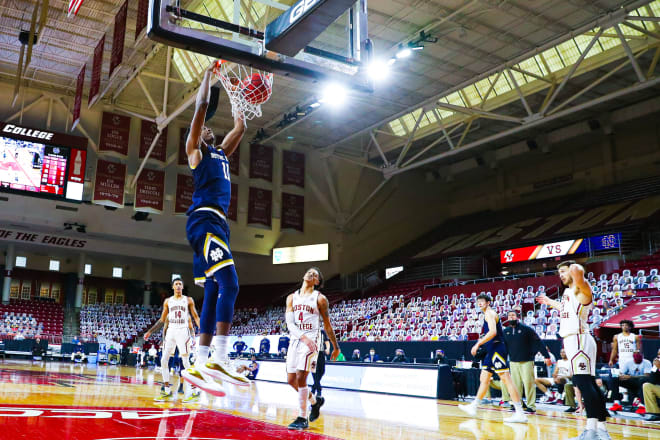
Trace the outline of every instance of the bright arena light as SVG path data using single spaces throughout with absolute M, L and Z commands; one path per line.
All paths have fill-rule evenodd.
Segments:
M 377 82 L 385 80 L 389 76 L 389 72 L 391 63 L 385 61 L 380 59 L 375 59 L 367 68 L 367 73 L 372 80 Z
M 412 50 L 411 49 L 407 47 L 403 47 L 398 50 L 395 55 L 397 59 L 407 58 L 408 57 L 412 54 Z
M 340 106 L 345 101 L 347 94 L 346 88 L 342 85 L 337 83 L 329 83 L 324 89 L 322 93 L 322 99 L 318 101 L 334 107 Z

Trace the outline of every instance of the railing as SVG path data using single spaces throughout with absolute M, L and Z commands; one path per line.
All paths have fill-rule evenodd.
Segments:
M 527 278 L 535 278 L 544 276 L 555 275 L 557 271 L 551 270 L 549 271 L 538 272 L 526 274 L 518 274 L 502 276 L 483 278 L 459 281 L 455 282 L 440 283 L 428 285 L 424 285 L 424 289 L 433 288 L 451 287 L 491 282 L 510 281 Z

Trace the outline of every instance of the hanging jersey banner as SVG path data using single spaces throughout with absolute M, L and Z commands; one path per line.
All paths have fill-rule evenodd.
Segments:
M 108 206 L 120 208 L 124 207 L 124 196 L 126 169 L 126 165 L 120 163 L 110 162 L 98 158 L 93 197 L 93 203 Z
M 291 230 L 300 232 L 304 232 L 304 196 L 286 193 L 282 192 L 282 197 L 281 230 Z
M 284 151 L 282 158 L 282 185 L 293 185 L 304 188 L 305 184 L 304 180 L 305 174 L 305 154 L 289 151 Z
M 250 144 L 250 178 L 256 178 L 265 180 L 272 183 L 273 163 L 273 148 L 265 145 L 257 144 Z
M 165 174 L 164 171 L 149 169 L 145 168 L 138 179 L 136 187 L 134 210 L 139 211 L 161 214 L 163 211 L 164 189 Z
M 156 124 L 150 121 L 142 120 L 141 125 L 139 156 L 140 159 L 144 158 L 158 132 L 158 128 Z M 165 163 L 166 159 L 167 133 L 167 127 L 165 127 L 159 137 L 148 159 L 150 159 Z
M 122 158 L 126 158 L 128 154 L 128 150 L 130 130 L 131 118 L 127 116 L 120 115 L 108 112 L 103 112 L 100 138 L 99 145 L 99 152 L 109 153 Z
M 177 174 L 177 182 L 175 198 L 174 211 L 175 214 L 185 214 L 192 203 L 192 199 L 194 190 L 194 181 L 192 176 L 184 174 Z
M 248 224 L 254 226 L 271 228 L 272 218 L 271 220 L 272 208 L 272 192 L 261 188 L 249 187 L 248 212 Z

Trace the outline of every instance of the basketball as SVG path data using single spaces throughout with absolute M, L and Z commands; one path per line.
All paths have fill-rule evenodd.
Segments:
M 254 73 L 242 80 L 242 91 L 245 97 L 245 100 L 251 104 L 261 104 L 267 101 L 271 94 L 272 88 L 270 83 L 261 73 Z

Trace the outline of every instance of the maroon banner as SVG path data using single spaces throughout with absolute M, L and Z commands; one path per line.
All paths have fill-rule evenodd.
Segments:
M 289 229 L 301 232 L 304 232 L 304 196 L 286 193 L 282 192 L 281 230 Z
M 260 188 L 250 187 L 249 190 L 248 213 L 248 225 L 261 225 L 271 228 L 272 196 L 272 191 Z
M 77 78 L 77 82 L 76 93 L 74 101 L 73 114 L 73 120 L 71 128 L 71 131 L 73 131 L 79 122 L 81 113 L 81 107 L 83 90 L 85 77 L 86 65 L 83 66 Z
M 105 34 L 94 49 L 93 64 L 89 96 L 88 107 L 90 107 L 95 103 L 99 93 L 100 87 L 100 82 L 102 67 L 103 59 L 103 55 L 105 40 Z
M 137 39 L 141 32 L 146 26 L 148 19 L 149 0 L 139 0 L 136 20 L 135 39 Z
M 130 117 L 107 112 L 103 112 L 101 134 L 99 144 L 99 152 L 105 152 L 112 153 L 124 157 L 128 156 L 128 151 L 130 128 L 131 119 Z
M 127 8 L 128 1 L 126 1 L 119 10 L 115 18 L 115 22 L 113 38 L 113 45 L 111 54 L 111 58 L 109 76 L 111 77 L 116 67 L 122 64 L 124 47 L 126 26 Z
M 291 151 L 283 151 L 282 176 L 282 185 L 295 185 L 304 188 L 305 184 L 305 154 Z
M 71 125 L 71 131 L 73 131 L 76 127 L 80 121 L 80 108 L 82 104 L 82 90 L 85 83 L 85 69 L 86 65 L 83 63 L 83 67 L 78 74 L 78 80 L 76 84 L 76 96 L 73 102 L 73 122 Z
M 144 158 L 152 143 L 154 138 L 158 132 L 157 124 L 142 119 L 141 124 L 141 130 L 139 154 L 140 159 Z M 161 162 L 166 162 L 167 131 L 167 127 L 164 128 L 149 157 L 150 159 L 157 160 Z
M 148 212 L 159 214 L 163 212 L 164 189 L 165 175 L 164 171 L 156 170 L 145 168 L 140 175 L 137 182 L 136 188 L 134 210 Z
M 188 127 L 181 127 L 180 130 L 179 144 L 178 161 L 178 165 L 188 165 L 188 160 L 186 150 L 186 146 Z
M 260 178 L 270 182 L 272 181 L 273 165 L 273 148 L 271 147 L 259 144 L 250 144 L 250 178 Z
M 126 169 L 126 165 L 120 163 L 110 162 L 98 158 L 97 165 L 93 198 L 93 203 L 120 208 L 124 206 L 124 193 Z
M 238 189 L 238 185 L 231 183 L 231 190 L 230 203 L 227 215 L 230 220 L 237 221 L 237 203 Z
M 230 172 L 232 175 L 239 176 L 240 172 L 240 145 L 228 158 L 229 162 Z
M 177 182 L 175 199 L 174 214 L 185 214 L 187 210 L 192 204 L 192 198 L 194 190 L 194 182 L 192 176 L 183 174 L 177 174 Z

